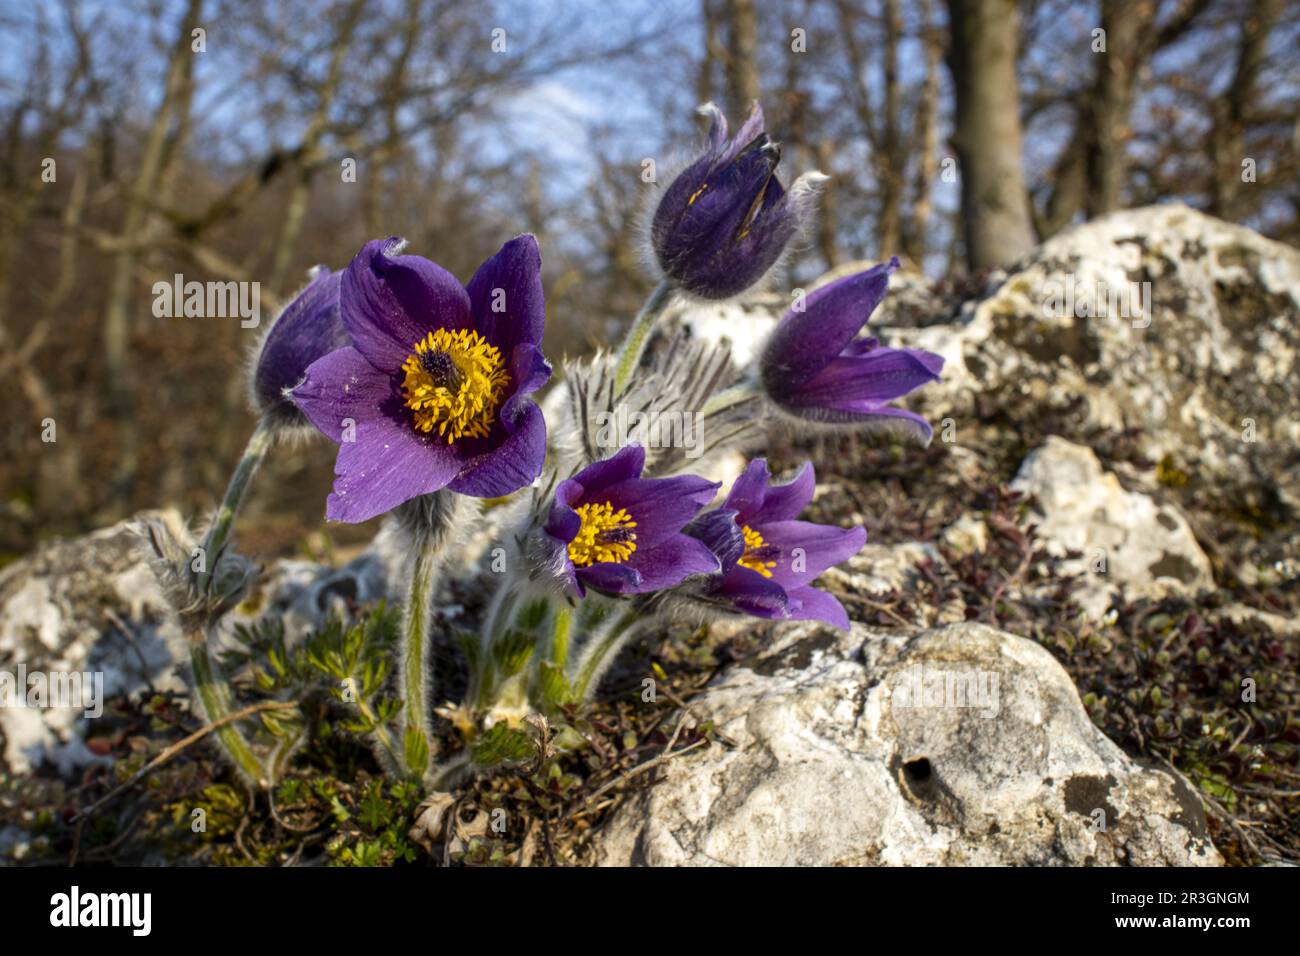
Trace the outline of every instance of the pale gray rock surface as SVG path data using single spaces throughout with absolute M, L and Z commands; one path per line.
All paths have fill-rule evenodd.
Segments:
M 964 605 L 954 590 L 957 578 L 937 547 L 933 543 L 909 541 L 895 544 L 881 544 L 869 542 L 855 555 L 841 565 L 825 572 L 823 580 L 841 590 L 868 598 L 916 590 L 925 574 L 949 586 L 953 599 L 937 606 L 922 601 L 915 610 L 921 624 L 930 626 L 964 620 Z
M 1171 591 L 1190 593 L 1213 589 L 1215 584 L 1210 564 L 1184 516 L 1174 505 L 1158 503 L 1149 495 L 1124 489 L 1116 475 L 1105 471 L 1092 449 L 1053 436 L 1027 456 L 1010 488 L 1035 497 L 1038 509 L 1038 532 L 1054 562 L 1055 576 L 1083 576 L 1084 586 L 1077 599 L 1091 614 L 1105 613 L 1114 591 L 1121 588 L 1128 597 L 1147 596 L 1160 597 Z
M 141 549 L 139 539 L 124 522 L 74 540 L 49 543 L 0 572 L 0 669 L 16 676 L 19 665 L 44 673 L 102 673 L 104 696 L 147 689 L 180 690 L 184 687 L 172 664 L 183 652 L 183 639 L 173 616 L 169 613 Z M 0 707 L 1 758 L 13 772 L 27 772 L 47 758 L 64 772 L 99 760 L 84 746 L 85 709 L 74 707 Z
M 161 594 L 143 544 L 130 519 L 80 538 L 49 543 L 0 572 L 0 670 L 17 678 L 22 667 L 28 675 L 102 675 L 102 698 L 152 691 L 185 692 L 189 651 L 174 614 Z M 383 597 L 401 550 L 390 533 L 381 533 L 375 545 L 347 565 L 336 569 L 301 560 L 274 561 L 254 585 L 247 601 L 227 618 L 225 639 L 232 627 L 268 618 L 282 622 L 289 642 L 304 636 L 327 616 L 354 602 L 361 604 Z M 27 773 L 48 761 L 65 775 L 100 760 L 84 743 L 91 718 L 83 707 L 0 707 L 0 765 L 15 773 Z M 158 513 L 165 521 L 180 523 L 178 513 Z
M 713 722 L 736 746 L 716 745 L 668 763 L 656 785 L 628 798 L 596 838 L 598 861 L 609 865 L 1220 865 L 1197 798 L 1182 778 L 1132 762 L 1091 723 L 1066 672 L 1039 644 L 969 622 L 902 635 L 856 625 L 848 635 L 809 625 L 785 626 L 769 653 L 725 673 L 691 705 L 694 718 Z
M 933 413 L 969 415 L 978 396 L 1003 389 L 1051 407 L 1083 399 L 1090 424 L 1106 429 L 1139 428 L 1152 459 L 1170 453 L 1226 480 L 1241 476 L 1278 476 L 1290 501 L 1298 501 L 1295 468 L 1286 469 L 1287 451 L 1300 447 L 1300 370 L 1295 366 L 1300 343 L 1300 251 L 1176 203 L 1114 213 L 1066 231 L 1044 243 L 1008 274 L 991 276 L 987 293 L 964 303 L 955 317 L 918 328 L 881 326 L 888 344 L 930 347 L 948 357 L 943 384 L 917 393 L 918 406 Z
M 1252 585 L 1300 574 L 1300 540 L 1295 519 L 1300 503 L 1300 251 L 1176 203 L 1113 213 L 1056 235 L 1006 273 L 994 272 L 979 293 L 956 303 L 935 302 L 929 318 L 873 321 L 870 331 L 889 345 L 927 348 L 946 357 L 943 381 L 911 395 L 905 404 L 934 420 L 937 434 L 952 428 L 958 444 L 983 442 L 981 430 L 990 419 L 1004 431 L 1019 422 L 1041 422 L 1055 415 L 1071 419 L 1070 440 L 1086 440 L 1089 432 L 1130 436 L 1144 458 L 1190 475 L 1203 492 L 1254 525 L 1256 544 L 1235 561 L 1234 573 Z

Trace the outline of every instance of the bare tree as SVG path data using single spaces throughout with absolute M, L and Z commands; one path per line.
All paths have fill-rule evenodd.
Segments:
M 1157 10 L 1154 0 L 1101 0 L 1101 20 L 1105 49 L 1099 52 L 1096 80 L 1089 111 L 1093 136 L 1089 143 L 1087 176 L 1088 184 L 1087 209 L 1091 217 L 1120 208 L 1121 192 L 1126 179 L 1130 116 L 1137 74 L 1146 57 L 1146 39 Z
M 726 0 L 726 15 L 728 42 L 726 65 L 727 101 L 732 114 L 738 117 L 743 116 L 760 96 L 757 14 L 753 0 Z
M 941 31 L 933 24 L 931 0 L 921 0 L 920 5 L 922 41 L 924 45 L 924 78 L 915 112 L 911 152 L 918 158 L 912 186 L 912 215 L 910 226 L 904 233 L 903 249 L 914 262 L 922 263 L 926 252 L 930 218 L 933 206 L 932 196 L 938 163 L 938 128 L 940 107 L 940 68 L 943 52 Z
M 330 114 L 342 77 L 343 66 L 350 49 L 354 32 L 366 6 L 367 0 L 353 0 L 342 14 L 336 31 L 330 42 L 330 57 L 325 75 L 315 92 L 316 103 L 309 119 L 299 147 L 294 154 L 295 175 L 290 189 L 282 226 L 277 243 L 269 281 L 270 287 L 278 292 L 283 291 L 286 279 L 302 230 L 310 195 L 311 181 L 322 160 L 321 147 L 328 128 Z
M 1280 0 L 1250 0 L 1241 30 L 1235 67 L 1226 94 L 1214 101 L 1213 124 L 1210 134 L 1210 146 L 1212 161 L 1210 208 L 1215 215 L 1236 220 L 1241 214 L 1242 163 L 1246 160 L 1245 135 L 1258 90 L 1259 77 L 1267 56 L 1269 36 L 1280 10 Z
M 136 176 L 130 189 L 119 235 L 120 247 L 115 257 L 103 328 L 104 358 L 108 380 L 109 405 L 121 418 L 121 448 L 114 482 L 116 494 L 124 494 L 134 476 L 137 436 L 131 405 L 129 374 L 129 312 L 139 250 L 142 246 L 152 200 L 162 175 L 169 128 L 175 119 L 179 103 L 184 100 L 192 69 L 192 31 L 198 26 L 203 0 L 189 0 L 177 24 L 176 35 L 171 47 L 164 83 L 164 92 L 145 140 Z
M 886 0 L 883 21 L 879 81 L 881 106 L 878 110 L 872 94 L 872 78 L 863 40 L 857 27 L 864 11 L 850 0 L 836 0 L 835 6 L 840 38 L 846 54 L 849 75 L 848 92 L 860 129 L 870 145 L 876 207 L 875 230 L 880 256 L 892 254 L 902 250 L 901 225 L 902 187 L 906 158 L 903 154 L 903 139 L 900 128 L 902 103 L 898 71 L 898 50 L 902 33 L 901 14 L 896 0 Z
M 1131 115 L 1138 89 L 1138 80 L 1156 53 L 1182 39 L 1209 7 L 1209 0 L 1183 0 L 1162 23 L 1157 23 L 1158 4 L 1150 0 L 1127 3 L 1120 0 L 1102 0 L 1100 7 L 1100 34 L 1093 33 L 1089 48 L 1095 64 L 1091 84 L 1067 95 L 1074 115 L 1073 130 L 1054 167 L 1049 180 L 1050 189 L 1041 214 L 1035 219 L 1040 235 L 1048 237 L 1070 223 L 1081 210 L 1093 217 L 1120 207 L 1129 177 L 1132 138 Z M 1050 98 L 1039 103 L 1039 107 L 1049 104 Z
M 722 42 L 722 28 L 719 10 L 719 0 L 701 0 L 701 17 L 704 40 L 704 55 L 700 58 L 697 78 L 696 99 L 700 104 L 713 100 L 716 94 L 715 72 L 718 65 L 726 62 L 726 52 Z
M 1019 17 L 1015 0 L 947 0 L 952 40 L 948 58 L 956 91 L 954 144 L 962 172 L 962 209 L 967 261 L 972 269 L 1010 264 L 1027 252 L 1036 244 L 1021 164 L 1021 134 L 1016 63 Z

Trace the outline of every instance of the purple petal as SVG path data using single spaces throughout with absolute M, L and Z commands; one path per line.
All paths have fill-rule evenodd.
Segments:
M 487 498 L 504 496 L 530 484 L 540 475 L 546 457 L 546 431 L 543 414 L 535 403 L 527 402 L 514 425 L 514 431 L 501 443 L 480 454 L 463 461 L 460 472 L 448 486 L 454 492 L 474 497 Z
M 730 147 L 718 160 L 719 165 L 733 161 L 753 140 L 763 133 L 765 126 L 764 114 L 760 105 L 756 102 L 752 104 L 750 113 L 733 138 Z
M 683 212 L 677 228 L 683 234 L 699 242 L 715 235 L 731 242 L 743 221 L 750 213 L 753 202 L 762 196 L 764 188 L 774 177 L 774 172 L 779 162 L 779 150 L 764 136 L 735 151 L 736 155 L 726 162 L 717 164 L 706 180 L 707 186 Z
M 765 459 L 758 458 L 750 461 L 743 472 L 736 478 L 722 506 L 737 512 L 741 523 L 749 523 L 749 515 L 757 512 L 761 507 L 771 478 L 771 474 Z
M 535 236 L 524 234 L 506 243 L 497 253 L 482 264 L 466 286 L 476 327 L 489 342 L 499 348 L 503 355 L 510 355 L 519 344 L 539 345 L 543 335 L 545 311 L 540 254 Z M 494 306 L 500 307 L 502 311 L 495 311 Z
M 519 416 L 524 405 L 532 403 L 528 396 L 543 386 L 550 377 L 552 369 L 539 348 L 529 344 L 522 344 L 515 347 L 510 356 L 509 370 L 513 392 L 502 405 L 500 417 L 501 424 L 508 431 L 513 430 L 515 419 Z
M 611 563 L 598 563 L 576 570 L 577 580 L 582 584 L 610 594 L 628 594 L 639 593 L 650 589 L 643 587 L 642 575 L 634 568 L 625 563 L 621 564 Z
M 681 252 L 681 242 L 674 234 L 675 226 L 690 207 L 692 198 L 697 196 L 697 191 L 706 183 L 714 158 L 712 154 L 707 154 L 693 162 L 673 179 L 657 205 L 652 219 L 651 230 L 652 245 L 661 264 L 674 261 Z
M 720 571 L 720 563 L 716 555 L 702 542 L 682 534 L 675 534 L 649 547 L 644 547 L 638 533 L 638 547 L 625 565 L 635 568 L 643 579 L 637 586 L 637 594 L 673 587 L 692 575 L 714 573 Z
M 456 330 L 471 327 L 469 296 L 455 277 L 429 260 L 413 255 L 392 255 L 398 239 L 368 242 L 353 260 L 344 274 L 341 291 L 341 316 L 355 346 L 376 368 L 396 374 L 415 345 L 431 331 L 441 328 Z
M 544 530 L 547 534 L 566 545 L 574 540 L 581 528 L 581 518 L 575 510 L 566 503 L 557 502 L 549 514 Z
M 684 529 L 684 533 L 701 540 L 718 558 L 723 568 L 730 568 L 744 555 L 744 539 L 741 527 L 737 520 L 737 512 L 730 510 L 713 510 L 697 517 Z
M 625 508 L 637 523 L 636 529 L 638 548 L 651 547 L 667 537 L 677 534 L 703 507 L 713 500 L 721 484 L 696 476 L 684 475 L 660 479 L 631 478 L 597 491 L 589 489 L 583 497 L 587 500 L 608 500 L 616 509 Z
M 710 146 L 710 151 L 717 152 L 723 147 L 728 137 L 728 122 L 722 110 L 710 103 L 701 108 L 701 112 L 710 117 L 710 124 L 708 135 Z
M 349 345 L 350 341 L 339 314 L 341 274 L 323 270 L 297 295 L 275 320 L 260 346 L 252 382 L 253 394 L 263 414 L 272 409 L 292 410 L 292 403 L 285 399 L 284 391 L 300 383 L 309 365 L 332 351 Z
M 875 337 L 863 337 L 856 338 L 845 347 L 840 354 L 843 357 L 863 356 L 868 354 L 880 347 L 879 339 Z
M 344 347 L 317 360 L 307 368 L 305 378 L 292 392 L 292 399 L 313 425 L 334 442 L 339 443 L 349 420 L 359 428 L 362 423 L 389 417 L 384 411 L 394 400 L 393 381 L 388 375 L 377 370 L 354 348 Z
M 793 519 L 811 502 L 815 488 L 815 476 L 811 463 L 806 463 L 797 475 L 787 484 L 770 485 L 771 476 L 765 459 L 754 459 L 735 481 L 722 507 L 736 510 L 740 523 L 752 526 L 767 522 Z
M 777 567 L 773 569 L 772 579 L 788 590 L 799 587 L 810 582 L 828 568 L 846 560 L 861 550 L 866 541 L 866 530 L 860 527 L 847 529 L 801 521 L 781 521 L 762 525 L 755 529 L 762 535 L 766 544 L 781 549 Z
M 772 485 L 767 488 L 760 507 L 750 515 L 750 519 L 746 522 L 752 526 L 777 521 L 793 520 L 809 505 L 815 493 L 815 473 L 811 462 L 805 464 L 791 481 L 785 484 Z
M 749 568 L 736 566 L 728 570 L 721 578 L 715 592 L 716 596 L 725 600 L 738 610 L 750 615 L 768 619 L 784 619 L 788 617 L 788 596 L 780 585 Z
M 591 463 L 562 485 L 572 482 L 578 486 L 579 497 L 585 491 L 594 493 L 601 492 L 609 486 L 639 477 L 644 467 L 645 455 L 644 447 L 636 443 L 630 443 L 610 457 Z M 578 501 L 577 497 L 564 499 L 568 502 Z M 557 499 L 561 496 L 557 488 Z
M 764 349 L 762 363 L 763 379 L 769 390 L 777 399 L 827 366 L 855 337 L 887 292 L 889 277 L 899 266 L 899 259 L 895 258 L 862 273 L 842 278 L 812 292 L 807 298 L 802 312 L 791 310 L 783 317 Z
M 827 367 L 799 386 L 784 400 L 790 404 L 823 406 L 831 408 L 858 407 L 859 403 L 883 404 L 907 394 L 926 383 L 939 380 L 944 361 L 942 357 L 933 353 L 912 349 L 876 348 L 859 356 L 835 358 Z
M 773 204 L 768 201 L 782 189 L 774 176 L 763 203 L 763 211 L 754 220 L 747 234 L 733 244 L 729 257 L 724 260 L 730 272 L 708 274 L 711 298 L 726 298 L 737 295 L 761 279 L 775 264 L 801 227 L 804 214 L 787 202 L 783 201 Z
M 327 516 L 329 520 L 357 523 L 384 513 L 412 498 L 438 490 L 448 485 L 461 465 L 445 443 L 417 434 L 407 422 L 380 417 L 356 424 L 356 442 L 341 442 L 336 462 L 334 490 L 327 500 Z
M 788 591 L 789 607 L 789 618 L 799 620 L 818 620 L 842 630 L 849 630 L 850 624 L 847 613 L 841 603 L 831 595 L 812 587 L 802 587 Z

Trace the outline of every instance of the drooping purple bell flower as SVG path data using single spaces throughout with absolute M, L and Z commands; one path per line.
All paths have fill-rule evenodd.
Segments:
M 929 442 L 933 428 L 918 414 L 886 404 L 929 382 L 939 380 L 944 361 L 941 356 L 923 350 L 881 347 L 876 338 L 854 338 L 886 294 L 890 275 L 899 267 L 897 257 L 867 271 L 839 279 L 808 294 L 801 310 L 787 311 L 766 344 L 759 365 L 765 393 L 786 413 L 820 423 L 857 423 L 901 429 Z
M 709 545 L 721 562 L 721 573 L 706 579 L 698 589 L 698 598 L 752 616 L 770 619 L 819 620 L 844 630 L 850 627 L 846 611 L 836 598 L 810 585 L 824 571 L 856 554 L 866 542 L 866 530 L 860 527 L 847 529 L 795 520 L 813 497 L 816 476 L 810 463 L 787 485 L 770 485 L 771 475 L 764 458 L 751 461 L 720 507 L 697 518 L 686 530 Z
M 729 140 L 727 119 L 710 103 L 700 109 L 712 117 L 708 150 L 675 178 L 659 201 L 651 223 L 651 241 L 655 255 L 666 277 L 680 287 L 705 299 L 725 299 L 736 295 L 758 282 L 777 262 L 789 242 L 810 217 L 815 184 L 826 177 L 814 172 L 798 179 L 787 194 L 776 175 L 781 150 L 764 131 L 763 111 L 756 105 L 736 136 Z
M 719 560 L 705 544 L 681 531 L 715 495 L 721 484 L 691 475 L 655 479 L 641 478 L 646 453 L 640 445 L 631 443 L 609 458 L 591 464 L 557 486 L 554 503 L 544 528 L 551 561 L 571 592 L 584 597 L 587 586 L 606 594 L 627 595 L 656 591 L 675 586 L 691 576 L 719 571 Z
M 250 376 L 250 398 L 255 411 L 275 428 L 286 428 L 309 425 L 308 421 L 286 393 L 302 381 L 308 367 L 319 358 L 350 343 L 341 319 L 339 306 L 341 273 L 332 273 L 324 267 L 318 267 L 309 283 L 284 309 L 268 329 L 254 354 L 253 372 Z
M 352 343 L 314 362 L 292 397 L 312 423 L 339 445 L 334 489 L 327 502 L 328 519 L 356 523 L 383 513 L 412 498 L 443 489 L 474 497 L 501 497 L 531 483 L 541 473 L 546 451 L 545 425 L 541 411 L 529 396 L 546 382 L 552 370 L 540 351 L 545 314 L 538 250 L 531 234 L 509 241 L 477 270 L 466 287 L 435 263 L 418 256 L 400 254 L 400 240 L 371 241 L 362 248 L 342 277 L 340 313 Z

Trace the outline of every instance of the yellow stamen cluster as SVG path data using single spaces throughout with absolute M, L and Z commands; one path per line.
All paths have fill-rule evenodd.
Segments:
M 475 331 L 437 329 L 416 345 L 401 367 L 405 373 L 402 389 L 406 407 L 414 412 L 414 426 L 427 434 L 437 427 L 439 436 L 451 443 L 464 437 L 487 437 L 509 380 L 499 351 Z
M 598 562 L 620 563 L 627 560 L 636 550 L 636 534 L 629 530 L 637 526 L 625 509 L 614 510 L 612 504 L 606 502 L 580 505 L 576 510 L 581 519 L 581 526 L 576 536 L 568 545 L 568 556 L 576 567 L 585 567 Z
M 771 569 L 776 567 L 777 561 L 763 561 L 753 554 L 766 545 L 762 536 L 747 525 L 743 525 L 742 530 L 744 538 L 745 552 L 739 560 L 738 564 L 755 571 L 767 578 L 773 577 Z

